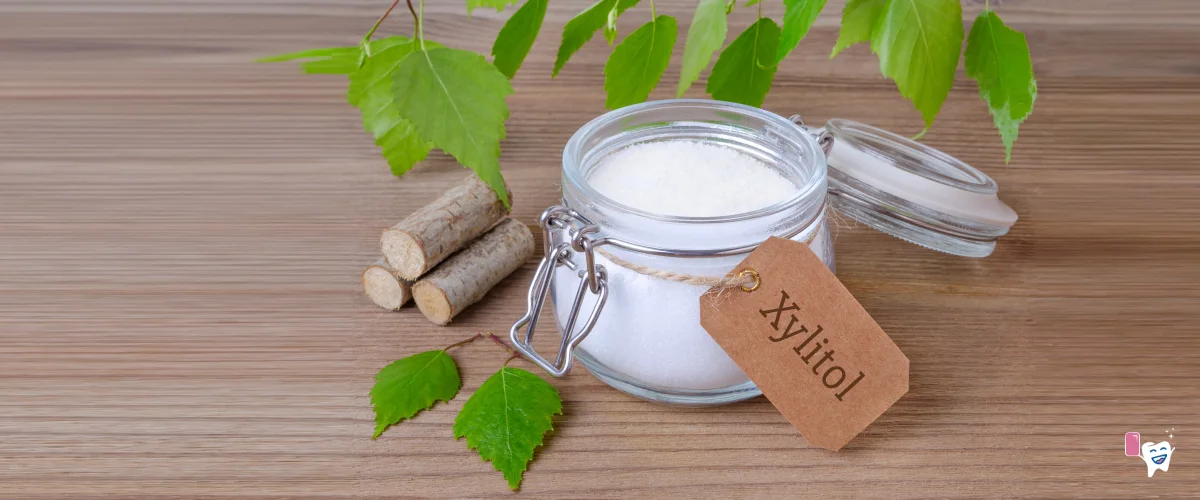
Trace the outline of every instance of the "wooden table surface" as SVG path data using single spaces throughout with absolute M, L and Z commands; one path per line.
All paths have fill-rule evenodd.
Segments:
M 341 77 L 300 75 L 294 66 L 250 63 L 265 54 L 355 42 L 388 3 L 382 0 L 53 0 L 4 0 L 0 2 L 0 498 L 252 497 L 480 497 L 510 495 L 500 475 L 450 435 L 453 416 L 502 358 L 490 345 L 469 346 L 457 354 L 465 383 L 462 394 L 371 441 L 372 417 L 367 395 L 375 370 L 395 359 L 485 331 L 504 331 L 520 314 L 533 260 L 447 328 L 432 326 L 414 309 L 385 313 L 363 297 L 358 273 L 377 256 L 378 234 L 464 175 L 462 167 L 439 153 L 400 180 L 391 176 L 345 99 Z M 1041 94 L 1009 165 L 974 84 L 961 73 L 928 142 L 992 174 L 1021 219 L 991 257 L 980 261 L 937 254 L 847 223 L 836 236 L 838 275 L 911 360 L 911 391 L 838 454 L 810 447 L 764 398 L 705 410 L 665 407 L 637 400 L 605 386 L 581 370 L 557 381 L 566 411 L 526 475 L 520 498 L 860 497 L 865 498 L 1104 496 L 1188 496 L 1200 493 L 1200 369 L 1200 3 L 1189 0 L 993 0 L 1003 19 L 1029 35 Z M 515 86 L 502 163 L 515 195 L 514 215 L 527 224 L 557 199 L 561 147 L 576 128 L 603 111 L 602 66 L 610 48 L 593 39 L 554 81 L 548 78 L 561 27 L 586 2 L 557 1 Z M 912 135 L 920 121 L 863 45 L 829 61 L 842 2 L 831 1 L 812 32 L 780 70 L 765 107 L 781 114 L 803 112 L 812 123 L 843 116 Z M 427 36 L 460 47 L 486 52 L 504 16 L 482 9 L 469 19 L 461 2 L 429 2 Z M 1172 427 L 1177 452 L 1170 470 L 1147 479 L 1142 461 L 1122 454 L 1124 432 L 1165 440 Z M 657 11 L 690 20 L 691 0 L 660 0 Z M 672 96 L 683 40 L 662 85 L 652 98 Z M 621 19 L 625 33 L 649 17 L 644 4 Z M 730 22 L 738 31 L 753 19 L 752 9 L 739 9 Z M 406 34 L 409 20 L 398 14 L 384 31 Z M 983 0 L 968 0 L 966 19 L 980 11 Z

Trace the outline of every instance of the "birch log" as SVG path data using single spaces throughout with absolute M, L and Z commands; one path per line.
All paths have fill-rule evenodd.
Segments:
M 441 264 L 413 286 L 414 299 L 420 311 L 432 322 L 442 325 L 448 324 L 452 318 L 483 297 L 485 293 L 522 265 L 535 251 L 534 237 L 528 227 L 514 219 L 507 218 L 490 231 Z
M 382 308 L 393 311 L 398 310 L 412 298 L 411 283 L 397 276 L 394 269 L 389 265 L 385 259 L 381 258 L 363 271 L 362 280 L 366 295 L 377 305 Z
M 506 208 L 492 189 L 475 175 L 471 175 L 447 191 L 438 199 L 415 212 L 382 234 L 381 245 L 384 257 L 401 278 L 413 281 L 447 257 L 479 236 L 507 213 Z

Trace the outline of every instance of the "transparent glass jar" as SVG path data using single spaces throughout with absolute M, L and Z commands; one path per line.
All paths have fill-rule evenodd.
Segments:
M 826 167 L 825 154 L 810 133 L 778 115 L 743 105 L 708 100 L 672 100 L 631 106 L 606 114 L 581 128 L 565 147 L 563 158 L 563 207 L 574 212 L 563 228 L 548 231 L 548 248 L 569 244 L 584 224 L 596 229 L 588 238 L 604 245 L 594 253 L 594 264 L 605 270 L 608 297 L 592 328 L 574 353 L 593 375 L 612 386 L 641 398 L 673 404 L 720 404 L 760 395 L 756 387 L 699 324 L 699 298 L 709 287 L 666 280 L 634 271 L 629 264 L 695 276 L 722 277 L 762 242 L 773 235 L 806 242 L 830 269 L 834 268 L 833 248 L 825 221 Z M 594 190 L 587 181 L 591 172 L 607 155 L 636 144 L 680 139 L 716 143 L 757 158 L 797 186 L 796 196 L 757 211 L 718 217 L 682 217 L 650 213 L 618 203 Z M 580 306 L 574 300 L 583 278 L 572 272 L 554 272 L 550 297 L 560 333 L 579 329 L 568 326 L 574 309 L 592 311 L 600 296 L 584 292 Z M 572 251 L 569 260 L 577 270 L 587 269 L 587 252 Z M 625 262 L 614 264 L 612 255 Z
M 577 131 L 563 150 L 562 205 L 548 208 L 539 220 L 545 233 L 545 255 L 530 286 L 527 312 L 509 331 L 515 348 L 554 377 L 566 374 L 576 356 L 595 377 L 624 392 L 652 401 L 685 405 L 724 404 L 762 394 L 699 324 L 699 298 L 709 287 L 662 276 L 722 278 L 768 237 L 777 236 L 807 243 L 825 265 L 834 270 L 834 251 L 825 215 L 833 209 L 872 228 L 931 249 L 962 256 L 984 257 L 1016 219 L 1016 214 L 997 197 L 997 187 L 990 177 L 946 154 L 883 130 L 847 120 L 832 120 L 823 128 L 806 128 L 796 115 L 789 119 L 758 108 L 712 100 L 665 100 L 624 107 L 596 118 Z M 681 217 L 646 212 L 614 201 L 588 185 L 591 173 L 608 156 L 639 143 L 688 139 L 726 146 L 758 159 L 797 186 L 796 196 L 753 212 L 716 217 Z M 532 343 L 542 308 L 550 302 L 561 338 L 554 361 L 539 354 Z

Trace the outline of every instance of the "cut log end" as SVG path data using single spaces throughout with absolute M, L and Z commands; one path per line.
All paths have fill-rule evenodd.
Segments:
M 490 186 L 472 174 L 443 193 L 441 197 L 411 214 L 399 223 L 384 232 L 381 238 L 382 251 L 386 259 L 398 273 L 401 278 L 414 281 L 442 261 L 487 231 L 493 224 L 507 214 L 507 209 Z
M 493 287 L 521 266 L 535 251 L 534 238 L 529 228 L 516 220 L 509 218 L 503 220 L 488 232 L 462 250 L 445 261 L 415 284 L 413 288 L 414 298 L 420 311 L 431 321 L 440 325 L 448 324 L 455 316 L 480 299 Z
M 418 308 L 424 316 L 432 322 L 439 325 L 447 325 L 455 315 L 454 308 L 446 294 L 438 287 L 427 282 L 418 282 L 413 288 L 412 292 Z
M 370 266 L 363 272 L 362 281 L 366 295 L 377 305 L 384 309 L 392 311 L 398 310 L 413 297 L 411 284 L 396 276 L 391 268 L 382 260 Z
M 404 230 L 394 228 L 384 231 L 381 238 L 381 248 L 387 262 L 396 272 L 401 277 L 410 281 L 416 281 L 428 268 L 428 261 L 422 244 L 420 240 Z

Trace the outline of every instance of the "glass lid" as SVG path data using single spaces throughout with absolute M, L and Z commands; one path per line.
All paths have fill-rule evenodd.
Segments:
M 828 164 L 829 198 L 834 208 L 843 214 L 872 228 L 921 246 L 951 254 L 970 257 L 986 257 L 992 253 L 997 239 L 1008 232 L 1017 219 L 1017 214 L 997 196 L 997 185 L 989 176 L 951 156 L 917 142 L 878 128 L 847 120 L 833 119 L 824 126 L 833 139 Z

